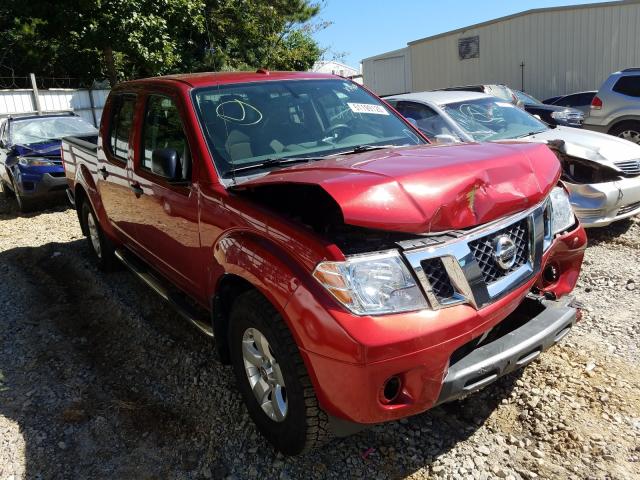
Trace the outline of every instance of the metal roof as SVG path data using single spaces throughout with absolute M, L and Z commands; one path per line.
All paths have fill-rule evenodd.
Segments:
M 468 26 L 408 42 L 407 45 L 413 45 L 446 36 L 458 33 L 464 33 L 465 31 L 474 29 L 532 14 L 547 12 L 584 9 L 605 7 L 620 6 L 631 4 L 639 4 L 640 0 L 617 0 L 598 3 L 573 5 L 554 7 L 532 9 L 506 16 Z
M 264 71 L 264 73 L 260 71 L 232 72 L 208 72 L 172 75 L 153 77 L 134 80 L 123 82 L 117 85 L 117 89 L 135 86 L 141 86 L 150 83 L 156 83 L 177 82 L 194 87 L 209 86 L 221 84 L 238 83 L 244 83 L 275 80 L 325 79 L 340 79 L 341 77 L 335 75 L 312 72 L 292 72 Z
M 458 91 L 425 91 L 421 92 L 411 93 L 384 97 L 384 100 L 415 101 L 429 103 L 437 105 L 442 105 L 464 101 L 468 101 L 480 98 L 489 98 L 492 96 L 480 92 Z

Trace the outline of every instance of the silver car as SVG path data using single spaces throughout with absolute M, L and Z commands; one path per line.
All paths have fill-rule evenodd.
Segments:
M 640 145 L 640 68 L 630 68 L 611 74 L 603 84 L 592 101 L 589 114 L 584 123 L 584 128 L 620 137 Z
M 640 213 L 640 146 L 612 136 L 585 130 L 559 126 L 552 128 L 538 119 L 504 100 L 481 93 L 469 92 L 434 91 L 393 96 L 384 98 L 436 144 L 477 141 L 520 141 L 546 143 L 557 155 L 563 165 L 563 180 L 569 191 L 572 205 L 577 216 L 585 227 L 605 226 L 615 221 Z

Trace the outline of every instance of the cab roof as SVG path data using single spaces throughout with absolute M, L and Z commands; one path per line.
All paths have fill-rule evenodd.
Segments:
M 335 75 L 312 72 L 284 72 L 276 71 L 272 72 L 264 69 L 260 69 L 256 71 L 244 72 L 206 72 L 198 73 L 161 76 L 128 81 L 118 84 L 117 88 L 138 87 L 148 84 L 172 84 L 179 83 L 193 88 L 238 83 L 243 83 L 278 80 L 330 79 L 337 79 L 344 78 Z

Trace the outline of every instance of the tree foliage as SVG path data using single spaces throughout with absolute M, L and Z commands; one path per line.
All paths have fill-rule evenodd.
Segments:
M 25 75 L 31 72 L 44 76 L 68 76 L 81 78 L 86 81 L 108 78 L 112 84 L 119 80 L 187 71 L 249 69 L 260 67 L 288 70 L 306 70 L 321 56 L 322 51 L 312 37 L 313 32 L 309 22 L 319 13 L 320 5 L 307 0 L 59 0 L 52 2 L 45 0 L 4 0 L 0 6 L 0 76 L 12 72 L 16 75 Z

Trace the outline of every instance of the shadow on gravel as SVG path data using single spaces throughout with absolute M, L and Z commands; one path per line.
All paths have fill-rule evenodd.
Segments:
M 628 218 L 611 224 L 605 227 L 587 229 L 588 243 L 589 246 L 593 246 L 601 244 L 605 244 L 625 234 L 633 227 L 636 222 L 635 218 Z
M 323 449 L 295 458 L 282 458 L 260 437 L 245 411 L 233 382 L 231 370 L 214 360 L 212 344 L 184 323 L 160 300 L 126 271 L 103 275 L 92 266 L 84 241 L 79 240 L 67 243 L 52 243 L 36 248 L 17 248 L 0 253 L 2 325 L 0 329 L 0 415 L 18 424 L 25 443 L 25 478 L 224 478 L 231 475 L 235 478 L 399 478 L 425 467 L 478 429 L 512 388 L 518 376 L 509 376 L 466 400 L 446 405 L 412 418 L 372 428 L 350 438 L 336 440 Z
M 23 213 L 19 211 L 17 204 L 14 198 L 6 198 L 0 188 L 0 220 L 9 220 L 21 217 L 27 217 L 25 218 L 35 217 L 43 213 L 50 213 L 53 211 L 63 211 L 71 207 L 69 205 L 64 195 L 57 195 L 48 199 L 39 201 L 29 212 Z

